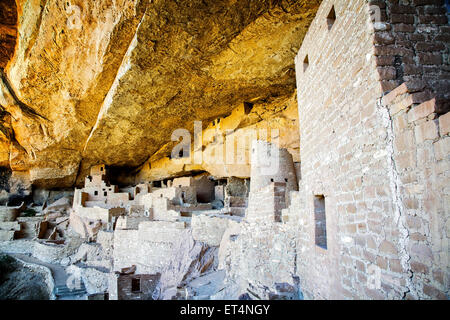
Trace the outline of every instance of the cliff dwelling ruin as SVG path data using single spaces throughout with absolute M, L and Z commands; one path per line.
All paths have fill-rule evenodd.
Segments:
M 445 0 L 176 0 L 1 0 L 0 5 L 0 259 L 0 299 L 157 300 L 312 300 L 332 299 L 399 300 L 448 300 L 450 284 L 449 242 L 450 236 L 450 2 Z

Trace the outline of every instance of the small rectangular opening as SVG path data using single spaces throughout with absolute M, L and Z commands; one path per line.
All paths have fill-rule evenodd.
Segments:
M 98 191 L 94 191 L 94 195 L 97 196 L 98 195 Z
M 303 63 L 303 69 L 305 73 L 307 69 L 308 69 L 309 65 L 309 58 L 307 54 L 306 56 Z
M 104 195 L 105 196 L 107 196 L 107 192 L 105 190 Z
M 336 20 L 336 14 L 334 6 L 333 5 L 327 17 L 327 21 L 328 29 L 331 30 L 331 29 L 334 24 Z
M 161 188 L 162 186 L 161 181 L 153 181 L 153 187 L 157 188 Z
M 244 112 L 247 116 L 250 113 L 254 105 L 253 104 L 248 102 L 244 102 Z
M 324 195 L 316 195 L 314 198 L 314 208 L 315 230 L 315 244 L 323 249 L 327 249 L 327 241 L 326 222 L 325 199 Z
M 135 293 L 140 292 L 141 290 L 141 285 L 140 278 L 132 278 L 131 287 L 131 291 Z
M 180 216 L 183 217 L 192 217 L 192 212 L 180 212 Z

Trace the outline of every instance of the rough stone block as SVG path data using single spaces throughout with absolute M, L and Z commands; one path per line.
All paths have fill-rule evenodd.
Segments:
M 401 96 L 409 92 L 416 92 L 421 90 L 425 87 L 425 83 L 419 80 L 416 80 L 412 81 L 406 82 L 399 86 L 383 97 L 383 104 L 385 105 L 389 105 L 393 103 L 397 99 Z
M 397 255 L 397 249 L 393 243 L 389 241 L 385 240 L 380 244 L 379 248 L 380 252 L 385 254 L 392 255 Z
M 15 231 L 12 231 L 0 230 L 0 241 L 10 241 L 14 240 L 14 237 Z
M 412 109 L 408 112 L 408 122 L 413 122 L 426 117 L 435 112 L 436 103 L 436 99 L 432 99 L 417 106 Z
M 222 239 L 223 235 L 229 224 L 230 218 L 225 217 L 221 217 L 202 215 L 197 215 L 192 217 L 191 225 L 192 229 L 192 235 L 195 240 L 203 242 L 211 246 L 219 246 Z
M 439 134 L 437 125 L 436 125 L 435 121 L 430 120 L 423 123 L 415 127 L 415 135 L 417 143 L 419 143 L 423 142 L 427 140 L 433 140 L 437 138 L 438 138 Z
M 450 153 L 450 137 L 446 137 L 442 139 L 441 139 L 433 144 L 435 157 L 437 161 L 447 158 Z

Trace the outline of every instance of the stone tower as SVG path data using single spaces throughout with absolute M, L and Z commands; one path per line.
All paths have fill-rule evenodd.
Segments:
M 250 192 L 256 192 L 274 182 L 277 183 L 286 183 L 286 203 L 290 204 L 289 193 L 292 191 L 298 191 L 298 186 L 294 164 L 292 156 L 287 149 L 280 149 L 272 143 L 260 140 L 254 140 L 252 143 L 251 158 L 251 175 Z

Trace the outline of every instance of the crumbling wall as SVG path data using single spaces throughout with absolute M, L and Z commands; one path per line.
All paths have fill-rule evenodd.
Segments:
M 219 250 L 219 269 L 226 271 L 225 286 L 226 290 L 217 294 L 214 299 L 237 299 L 242 295 L 248 295 L 253 299 L 273 299 L 282 297 L 284 299 L 300 299 L 297 289 L 296 270 L 296 244 L 295 239 L 297 231 L 296 225 L 276 222 L 269 217 L 256 220 L 246 219 L 239 223 L 231 223 L 224 233 Z M 291 292 L 283 295 L 281 287 L 289 288 Z
M 282 223 L 282 213 L 286 210 L 285 195 L 287 187 L 285 182 L 273 182 L 268 185 L 264 186 L 259 189 L 250 191 L 249 203 L 244 220 L 229 223 L 223 234 L 219 250 L 219 270 L 225 270 L 226 276 L 224 281 L 226 289 L 214 296 L 215 299 L 238 299 L 244 294 L 254 299 L 300 299 L 296 274 L 296 260 L 297 256 L 296 247 L 297 225 L 293 223 Z M 295 218 L 289 221 L 295 222 Z
M 195 204 L 197 201 L 195 187 L 181 186 L 182 187 L 177 186 L 159 189 L 152 192 L 153 201 L 153 205 L 155 205 L 155 199 L 164 198 L 170 200 L 170 203 L 173 204 L 179 205 L 187 203 L 191 204 Z
M 219 246 L 225 231 L 229 226 L 234 224 L 240 221 L 240 218 L 235 217 L 225 216 L 206 214 L 202 214 L 198 215 L 193 215 L 191 222 L 192 235 L 194 240 L 202 242 L 210 246 Z
M 178 293 L 177 289 L 187 277 L 193 278 L 197 277 L 207 269 L 214 261 L 216 249 L 210 247 L 205 243 L 194 240 L 191 229 L 187 228 L 185 222 L 154 221 L 140 222 L 138 230 L 122 230 L 116 229 L 114 233 L 114 271 L 119 271 L 124 268 L 128 268 L 132 265 L 136 265 L 136 274 L 147 275 L 161 274 L 161 278 L 152 298 L 157 299 L 170 299 Z M 110 289 L 114 298 L 120 295 L 120 280 L 122 276 L 110 276 Z M 122 283 L 127 291 L 121 293 L 131 299 L 139 297 L 129 292 L 129 283 Z
M 286 210 L 287 218 L 298 220 L 297 269 L 301 288 L 306 298 L 324 299 L 337 298 L 359 299 L 444 298 L 448 275 L 448 259 L 444 264 L 448 235 L 443 232 L 449 211 L 443 210 L 449 199 L 442 186 L 448 183 L 448 174 L 445 170 L 446 162 L 436 158 L 436 150 L 440 150 L 442 158 L 448 159 L 448 150 L 437 132 L 437 120 L 425 121 L 398 130 L 392 121 L 405 125 L 405 118 L 392 119 L 392 114 L 380 97 L 404 81 L 411 80 L 416 94 L 410 95 L 399 104 L 423 102 L 442 89 L 448 77 L 441 69 L 447 47 L 437 40 L 444 40 L 448 27 L 441 24 L 441 1 L 413 1 L 407 7 L 392 1 L 332 1 L 324 0 L 296 58 L 296 68 L 301 136 L 301 169 L 302 177 L 297 201 L 298 210 Z M 325 207 L 326 245 L 319 245 L 316 238 L 317 199 L 322 199 Z M 433 40 L 436 31 L 435 48 L 430 54 L 423 52 L 426 40 Z M 402 152 L 397 152 L 396 145 L 408 141 Z M 381 18 L 372 23 L 378 7 Z M 402 164 L 407 164 L 404 171 L 397 171 Z M 430 221 L 429 227 L 418 225 Z M 416 140 L 411 140 L 412 129 Z

